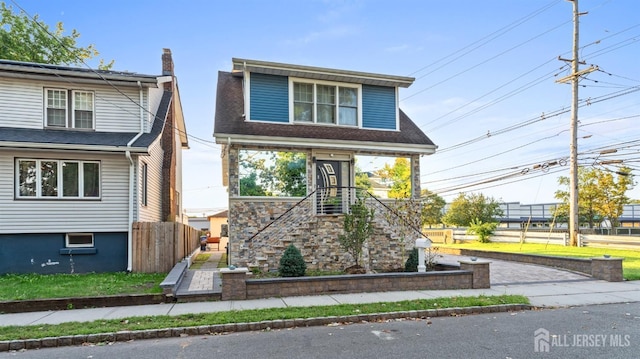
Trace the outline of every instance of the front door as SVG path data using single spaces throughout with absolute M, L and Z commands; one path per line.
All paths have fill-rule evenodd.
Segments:
M 316 186 L 317 190 L 316 194 L 317 214 L 323 214 L 342 213 L 343 209 L 343 184 L 342 161 L 318 160 L 316 163 Z

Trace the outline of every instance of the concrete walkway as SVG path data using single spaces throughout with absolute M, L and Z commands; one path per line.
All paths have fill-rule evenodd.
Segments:
M 640 302 L 640 281 L 610 282 L 595 280 L 580 274 L 541 266 L 494 260 L 489 260 L 491 264 L 492 287 L 488 289 L 448 290 L 435 290 L 326 295 L 261 299 L 255 300 L 198 302 L 102 308 L 8 314 L 0 314 L 0 326 L 54 324 L 66 322 L 82 322 L 106 319 L 119 319 L 136 316 L 196 314 L 235 310 L 314 306 L 398 301 L 431 298 L 459 296 L 518 294 L 528 296 L 532 305 L 539 307 L 577 306 L 595 304 L 623 303 Z M 191 279 L 183 285 L 195 291 L 209 291 L 203 288 L 216 287 L 216 270 L 212 268 L 205 268 L 193 271 Z M 437 259 L 443 262 L 456 262 L 460 257 L 444 255 Z M 203 273 L 214 273 L 211 277 Z
M 224 250 L 213 250 L 212 246 L 208 244 L 207 251 L 200 253 L 211 254 L 208 260 L 198 269 L 189 269 L 186 273 L 176 293 L 177 297 L 184 296 L 204 294 L 219 294 L 222 290 L 222 286 L 221 277 L 219 272 L 218 265 L 224 253 Z

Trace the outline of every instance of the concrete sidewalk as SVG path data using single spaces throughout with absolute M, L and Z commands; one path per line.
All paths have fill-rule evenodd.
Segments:
M 71 310 L 6 314 L 0 315 L 0 326 L 54 324 L 69 322 L 83 322 L 106 319 L 119 319 L 137 316 L 173 315 L 207 313 L 236 310 L 295 307 L 384 302 L 459 296 L 518 294 L 527 296 L 533 306 L 542 307 L 575 306 L 597 304 L 640 302 L 640 281 L 620 282 L 615 283 L 597 280 L 585 280 L 583 281 L 544 283 L 536 284 L 528 283 L 508 285 L 496 285 L 489 289 L 442 290 L 387 292 L 291 297 L 250 300 L 180 303 Z
M 581 274 L 541 266 L 494 260 L 491 260 L 491 288 L 487 289 L 403 291 L 399 292 L 387 292 L 290 297 L 252 300 L 179 303 L 54 311 L 7 314 L 0 315 L 0 326 L 54 324 L 66 322 L 83 322 L 106 319 L 119 319 L 136 316 L 173 315 L 207 313 L 236 310 L 295 307 L 401 301 L 408 300 L 458 296 L 517 294 L 527 296 L 534 307 L 546 307 L 579 306 L 583 305 L 640 302 L 640 281 L 610 282 L 595 280 Z M 215 285 L 215 276 L 196 278 L 196 273 L 201 272 L 215 273 L 217 266 L 213 268 L 204 268 L 194 271 L 190 280 L 183 285 L 187 288 L 193 288 L 192 292 L 206 292 Z M 460 257 L 443 255 L 437 259 L 442 262 L 456 262 Z M 210 261 L 217 263 L 214 258 Z

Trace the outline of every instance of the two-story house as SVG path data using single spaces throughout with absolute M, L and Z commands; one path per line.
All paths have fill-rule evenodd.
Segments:
M 284 248 L 291 243 L 299 247 L 310 269 L 343 269 L 352 261 L 339 246 L 338 235 L 342 233 L 343 214 L 355 199 L 356 175 L 358 156 L 388 156 L 405 158 L 411 169 L 411 193 L 414 198 L 420 197 L 420 156 L 435 153 L 436 146 L 399 107 L 399 89 L 409 87 L 415 78 L 233 58 L 232 72 L 219 72 L 217 90 L 214 137 L 223 147 L 223 182 L 228 185 L 229 201 L 229 254 L 231 264 L 254 266 L 269 270 L 276 269 Z M 405 245 L 394 241 L 384 221 L 379 221 L 374 236 L 368 241 L 363 264 L 368 269 L 396 268 L 403 265 L 398 263 L 399 253 L 405 250 Z M 377 209 L 378 217 L 388 210 L 372 196 L 369 200 Z
M 123 271 L 132 269 L 132 223 L 138 221 L 181 221 L 181 151 L 188 143 L 171 52 L 166 48 L 162 55 L 162 75 L 152 75 L 0 60 L 0 273 L 70 273 Z

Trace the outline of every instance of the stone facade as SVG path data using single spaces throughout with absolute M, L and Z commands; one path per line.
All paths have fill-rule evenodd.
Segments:
M 342 234 L 344 216 L 340 214 L 328 215 L 315 215 L 315 197 L 311 196 L 306 199 L 281 197 L 240 197 L 239 150 L 292 151 L 305 153 L 307 160 L 307 193 L 311 195 L 315 187 L 313 156 L 318 153 L 308 149 L 285 147 L 253 146 L 252 147 L 232 145 L 226 147 L 226 158 L 228 162 L 229 194 L 229 255 L 231 264 L 256 268 L 262 271 L 277 270 L 284 249 L 290 244 L 295 245 L 301 252 L 307 263 L 307 269 L 314 270 L 333 271 L 342 270 L 355 264 L 355 260 L 340 247 L 338 236 Z M 386 222 L 383 215 L 388 209 L 380 202 L 370 199 L 367 204 L 376 210 L 375 228 L 373 236 L 365 243 L 361 265 L 370 271 L 392 271 L 404 267 L 404 263 L 415 240 L 420 234 L 416 233 L 414 237 L 401 242 L 398 229 Z M 356 154 L 409 157 L 412 165 L 412 185 L 414 196 L 418 196 L 420 192 L 419 156 L 399 153 L 367 153 L 343 150 L 338 152 L 351 158 Z

